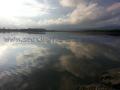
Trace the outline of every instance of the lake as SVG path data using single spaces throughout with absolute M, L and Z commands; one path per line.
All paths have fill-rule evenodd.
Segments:
M 118 36 L 100 35 L 81 35 L 73 33 L 61 32 L 48 32 L 50 33 L 38 34 L 16 33 L 0 33 L 0 90 L 82 90 L 83 86 L 85 88 L 94 87 L 99 88 L 103 87 L 107 89 L 108 88 L 113 88 L 114 90 L 118 90 L 120 83 L 120 37 Z

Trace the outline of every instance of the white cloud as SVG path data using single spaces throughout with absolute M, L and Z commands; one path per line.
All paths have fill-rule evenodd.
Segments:
M 75 7 L 79 5 L 80 3 L 84 3 L 84 0 L 60 0 L 60 4 L 63 6 L 68 7 Z
M 14 0 L 0 0 L 0 16 L 5 16 L 3 17 L 7 16 L 5 17 L 10 16 L 21 16 L 19 17 L 23 16 L 24 18 L 24 16 L 31 17 L 38 15 L 42 15 L 48 13 L 48 9 L 49 11 L 50 7 L 44 3 L 39 3 L 34 0 L 22 0 L 18 1 Z
M 115 13 L 116 15 L 116 12 L 112 12 L 119 9 L 120 5 L 119 3 L 115 3 L 105 8 L 104 6 L 99 5 L 98 0 L 89 0 L 89 3 L 88 0 L 57 0 L 58 4 L 57 3 L 58 7 L 53 7 L 55 3 L 51 4 L 47 1 L 49 0 L 39 0 L 41 1 L 33 0 L 18 0 L 20 1 L 14 0 L 0 0 L 0 25 L 1 27 L 18 28 L 36 27 L 43 27 L 55 25 L 73 25 L 77 24 L 84 25 L 82 24 L 88 25 L 86 24 L 96 23 L 104 19 L 104 20 L 111 19 L 113 16 L 116 17 L 112 14 Z M 60 14 L 61 15 L 57 15 L 57 10 L 63 10 L 65 11 Z M 70 10 L 70 12 L 66 12 L 69 8 Z M 109 13 L 109 17 L 108 15 Z M 117 12 L 118 14 L 118 11 Z
M 49 5 L 49 4 L 45 2 L 41 3 L 42 2 L 37 2 L 37 0 L 0 0 L 0 25 L 1 27 L 16 28 L 20 28 L 18 27 L 22 28 L 29 27 L 35 26 L 33 27 L 40 26 L 38 25 L 39 23 L 31 18 L 35 17 L 39 17 L 37 16 L 41 17 L 41 16 L 49 14 L 49 12 L 51 9 L 55 9 L 53 8 Z
M 84 24 L 88 25 L 91 24 L 95 24 L 107 21 L 110 21 L 107 19 L 111 19 L 115 17 L 117 17 L 115 16 L 120 13 L 118 11 L 116 12 L 112 12 L 119 9 L 120 8 L 120 4 L 119 3 L 115 3 L 109 6 L 105 7 L 99 4 L 98 1 L 99 0 L 89 0 L 89 2 L 86 0 L 59 0 L 60 4 L 65 8 L 73 8 L 73 11 L 72 12 L 67 14 L 66 17 L 67 18 L 64 18 L 60 17 L 62 18 L 48 20 L 48 22 L 50 25 L 53 24 L 72 24 L 70 25 L 77 24 Z
M 97 14 L 97 8 L 98 10 L 97 5 L 98 4 L 94 3 L 93 4 L 86 6 L 88 5 L 83 4 L 79 4 L 73 12 L 71 13 L 70 18 L 71 23 L 79 23 L 84 21 L 87 20 L 95 19 L 98 15 Z
M 67 14 L 66 17 L 67 18 L 61 18 L 48 20 L 48 24 L 76 24 L 86 22 L 90 22 L 88 21 L 94 20 L 101 16 L 103 14 L 104 10 L 104 8 L 100 7 L 98 4 L 98 3 L 89 2 L 89 3 L 84 0 L 59 0 L 61 5 L 64 7 L 74 8 L 73 9 L 73 11 L 72 12 Z
M 107 10 L 108 11 L 110 12 L 111 11 L 120 9 L 120 1 L 119 3 L 115 3 L 108 7 Z

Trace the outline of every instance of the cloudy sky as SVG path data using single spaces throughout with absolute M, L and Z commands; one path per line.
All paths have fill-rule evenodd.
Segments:
M 40 28 L 55 29 L 60 29 L 79 28 L 96 28 L 110 26 L 120 26 L 120 0 L 0 0 L 0 27 L 3 28 L 3 27 L 10 28 L 37 28 L 42 27 Z

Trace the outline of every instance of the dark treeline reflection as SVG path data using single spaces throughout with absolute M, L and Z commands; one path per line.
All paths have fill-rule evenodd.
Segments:
M 43 36 L 55 38 L 57 42 L 53 43 L 48 42 L 46 43 L 39 42 L 33 43 L 29 43 L 21 42 L 23 43 L 4 42 L 0 46 L 0 89 L 3 90 L 78 90 L 82 86 L 88 87 L 92 86 L 103 87 L 111 87 L 116 89 L 114 90 L 116 90 L 120 87 L 118 87 L 120 80 L 120 52 L 119 43 L 115 43 L 120 41 L 119 36 L 118 39 L 108 36 L 92 36 L 82 36 L 76 35 L 70 36 L 73 34 L 63 34 L 63 36 L 61 36 L 61 34 L 56 33 L 55 35 L 53 34 L 46 34 Z M 41 35 L 36 35 L 32 34 L 30 35 L 19 34 L 18 36 L 21 37 L 36 37 Z M 108 77 L 107 79 L 105 78 Z

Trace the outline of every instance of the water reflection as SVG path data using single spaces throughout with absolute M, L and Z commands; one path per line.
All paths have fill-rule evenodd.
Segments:
M 57 37 L 52 34 L 48 35 L 45 36 L 47 37 L 51 37 L 56 39 L 55 43 L 46 42 L 48 43 L 35 42 L 37 43 L 28 43 L 22 42 L 22 44 L 10 42 L 3 42 L 5 43 L 0 45 L 0 87 L 4 90 L 56 90 L 74 90 L 70 88 L 75 88 L 80 85 L 85 85 L 93 83 L 98 83 L 100 75 L 104 72 L 106 72 L 112 69 L 120 68 L 120 58 L 119 53 L 120 55 L 120 49 L 111 45 L 105 44 L 104 43 L 88 42 L 89 41 L 89 37 L 88 36 L 88 41 L 86 40 L 87 36 L 84 38 L 80 36 L 75 36 L 71 38 L 71 34 L 63 37 L 61 37 L 57 33 Z M 35 37 L 34 33 L 31 35 L 26 35 L 26 37 Z M 25 36 L 24 34 L 20 34 L 19 37 L 21 36 L 21 37 Z M 37 37 L 40 36 L 39 33 Z M 100 41 L 102 37 L 100 38 L 99 36 Z M 96 35 L 96 39 L 98 38 Z M 113 41 L 115 40 L 111 40 L 111 42 Z

